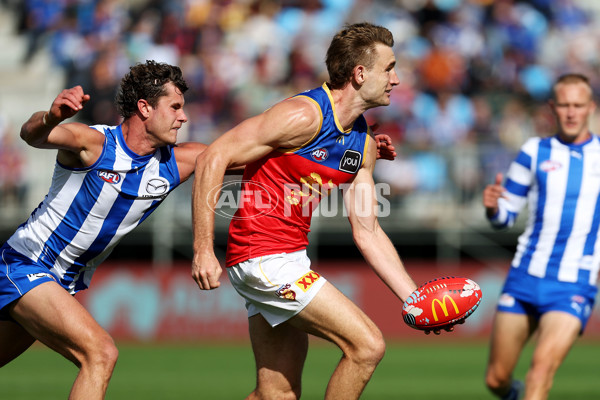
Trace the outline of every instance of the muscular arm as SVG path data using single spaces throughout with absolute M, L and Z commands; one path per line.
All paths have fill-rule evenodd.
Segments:
M 104 142 L 104 135 L 84 124 L 76 123 L 61 124 L 61 122 L 75 115 L 89 99 L 89 95 L 84 94 L 80 85 L 70 89 L 63 90 L 54 100 L 48 112 L 39 111 L 35 113 L 22 125 L 20 135 L 23 140 L 33 147 L 45 149 L 59 149 L 57 159 L 64 165 L 77 168 L 89 166 L 95 162 L 99 156 Z
M 243 166 L 264 156 L 278 148 L 291 148 L 300 146 L 308 141 L 316 134 L 320 124 L 320 113 L 315 105 L 305 99 L 289 99 L 278 104 L 261 114 L 246 120 L 220 137 L 197 157 L 193 190 L 192 211 L 194 239 L 194 257 L 192 265 L 192 275 L 201 289 L 212 289 L 219 286 L 218 280 L 221 273 L 221 268 L 214 254 L 214 210 L 225 172 L 229 168 Z
M 407 272 L 392 242 L 378 223 L 377 210 L 378 206 L 372 174 L 376 156 L 376 150 L 374 140 L 370 139 L 369 152 L 365 156 L 365 162 L 344 196 L 345 204 L 348 210 L 354 240 L 358 248 L 367 262 L 375 272 L 400 300 L 404 301 L 417 287 Z

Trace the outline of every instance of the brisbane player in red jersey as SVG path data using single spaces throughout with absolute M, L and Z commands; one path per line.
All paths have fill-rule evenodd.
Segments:
M 325 395 L 326 399 L 355 399 L 359 397 L 384 354 L 385 342 L 381 332 L 365 313 L 315 270 L 311 268 L 306 252 L 311 216 L 320 199 L 334 188 L 341 188 L 355 243 L 370 266 L 402 302 L 417 288 L 389 239 L 380 227 L 376 211 L 378 207 L 372 173 L 377 156 L 376 141 L 362 113 L 371 108 L 390 105 L 390 91 L 400 82 L 395 71 L 392 34 L 385 28 L 367 23 L 348 25 L 333 38 L 325 58 L 330 80 L 325 84 L 282 101 L 260 115 L 247 119 L 216 140 L 197 160 L 193 196 L 194 252 L 192 275 L 202 290 L 218 288 L 222 270 L 213 248 L 214 214 L 225 171 L 229 168 L 246 165 L 242 185 L 243 200 L 230 225 L 226 263 L 229 280 L 246 302 L 249 319 L 249 330 L 257 368 L 257 384 L 249 399 L 299 398 L 301 393 L 301 375 L 308 348 L 308 334 L 319 336 L 336 344 L 344 353 L 330 380 Z

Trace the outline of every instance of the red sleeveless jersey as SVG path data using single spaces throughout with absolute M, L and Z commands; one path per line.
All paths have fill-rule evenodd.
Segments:
M 230 224 L 226 260 L 226 265 L 230 266 L 255 257 L 279 253 L 289 253 L 304 249 L 308 244 L 308 236 L 312 214 L 322 198 L 343 183 L 350 182 L 362 165 L 368 142 L 369 128 L 363 116 L 358 117 L 350 131 L 343 132 L 335 115 L 335 109 L 329 89 L 324 83 L 321 87 L 299 94 L 312 100 L 321 109 L 322 121 L 320 130 L 310 141 L 299 148 L 283 151 L 279 149 L 246 166 L 242 184 L 239 207 Z

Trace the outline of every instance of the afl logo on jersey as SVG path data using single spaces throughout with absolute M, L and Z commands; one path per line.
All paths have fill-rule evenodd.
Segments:
M 545 160 L 547 161 L 543 161 L 540 165 L 540 170 L 547 173 L 550 172 L 557 170 L 561 168 L 562 168 L 562 164 L 560 162 L 552 160 Z
M 339 166 L 339 170 L 345 172 L 354 174 L 359 170 L 361 163 L 361 153 L 357 151 L 348 149 L 344 153 L 343 157 L 341 159 Z
M 115 184 L 119 183 L 120 179 L 120 175 L 117 173 L 112 171 L 106 170 L 97 170 L 97 175 L 103 180 L 108 183 Z
M 320 149 L 316 149 L 311 152 L 311 156 L 314 160 L 318 162 L 322 162 L 326 160 L 328 157 L 328 150 L 325 148 L 318 148 Z
M 146 185 L 146 192 L 150 195 L 154 196 L 158 196 L 167 193 L 170 186 L 168 181 L 163 178 L 159 177 L 157 178 L 153 178 L 148 181 Z

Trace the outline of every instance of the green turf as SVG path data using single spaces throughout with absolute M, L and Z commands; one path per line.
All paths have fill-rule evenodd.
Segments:
M 252 389 L 254 382 L 253 356 L 247 344 L 213 344 L 203 343 L 184 345 L 133 345 L 121 343 L 119 360 L 106 399 L 145 399 L 201 399 L 220 400 L 243 399 Z M 432 342 L 389 344 L 386 355 L 361 398 L 373 400 L 412 399 L 445 399 L 478 400 L 493 399 L 483 386 L 483 371 L 487 355 L 486 342 L 460 343 L 445 342 L 436 344 Z M 66 399 L 77 369 L 56 354 L 41 346 L 35 346 L 22 356 L 0 370 L 0 398 L 13 400 Z M 600 343 L 581 342 L 576 345 L 556 376 L 555 383 L 550 399 L 559 400 L 585 400 L 600 399 L 600 378 L 598 378 Z M 313 342 L 307 359 L 303 380 L 303 399 L 322 399 L 327 381 L 340 355 L 336 347 L 323 342 Z M 529 346 L 517 370 L 517 376 L 523 377 L 532 351 Z

